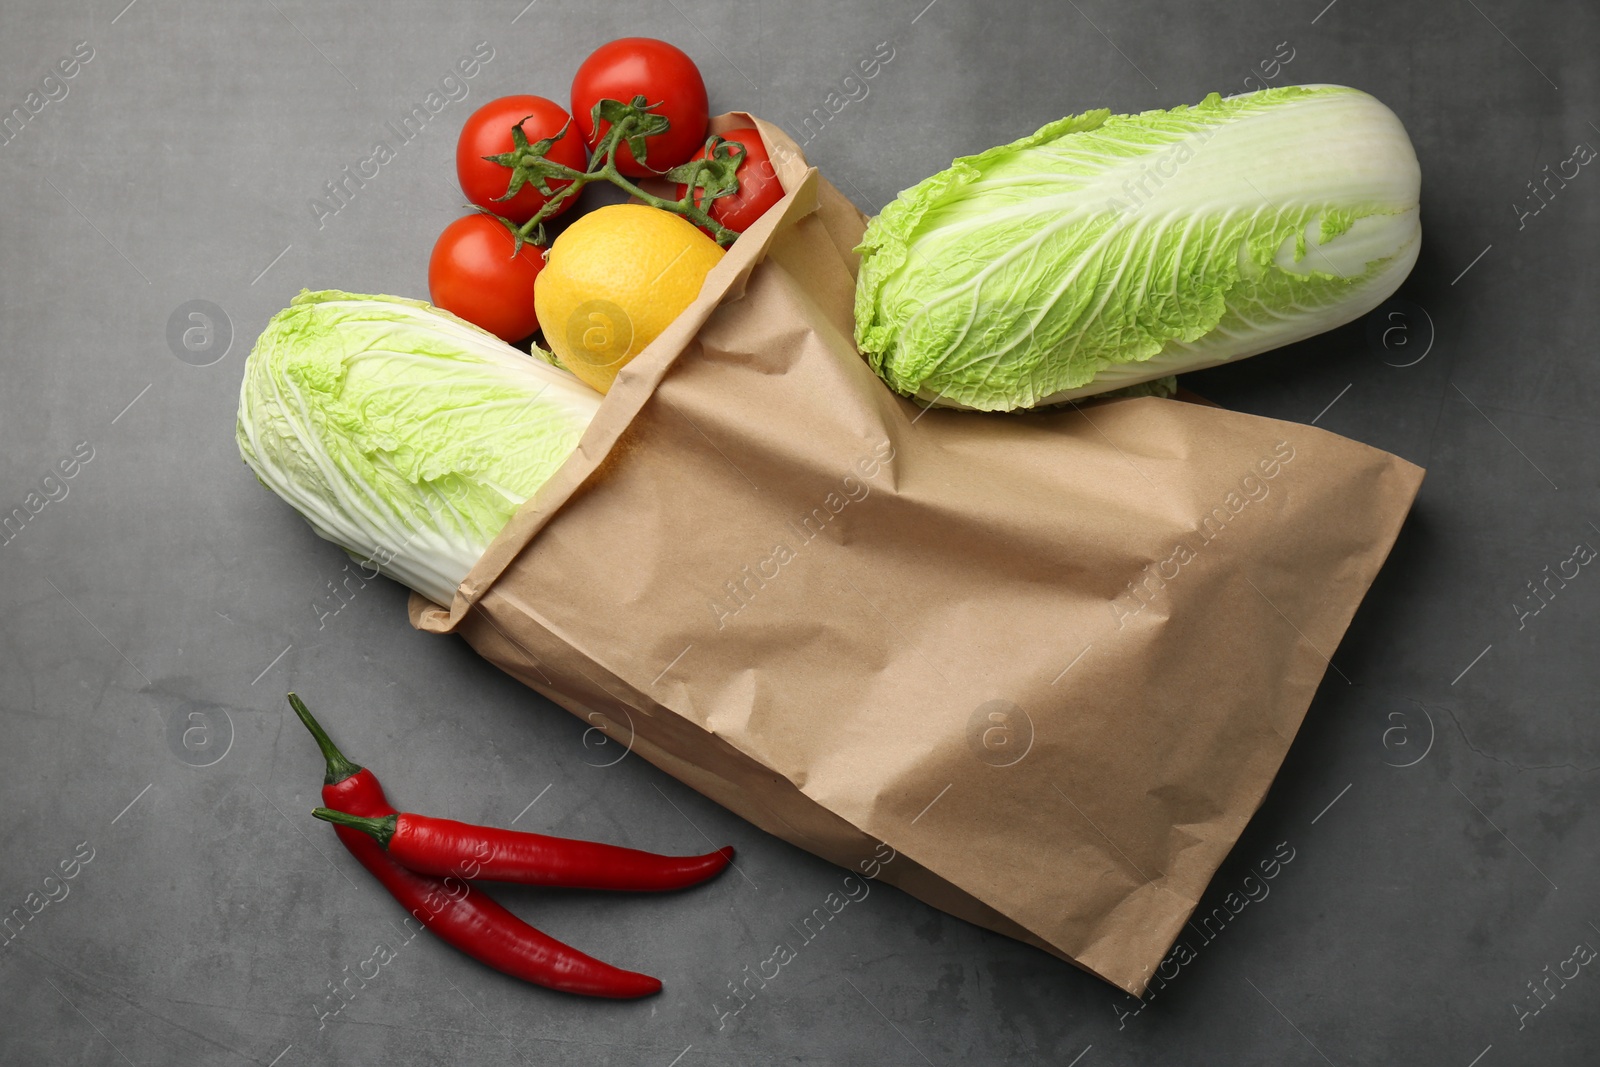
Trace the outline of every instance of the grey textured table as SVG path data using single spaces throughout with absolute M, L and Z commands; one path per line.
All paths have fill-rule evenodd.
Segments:
M 1536 602 L 1528 590 L 1585 544 L 1600 546 L 1596 242 L 1600 178 L 1585 168 L 1534 215 L 1529 182 L 1600 139 L 1596 7 L 1587 4 L 1302 2 L 1183 5 L 924 0 L 874 4 L 696 0 L 383 5 L 9 0 L 0 11 L 0 110 L 36 110 L 1 143 L 0 508 L 46 502 L 0 549 L 0 909 L 26 911 L 0 948 L 0 1060 L 7 1064 L 994 1064 L 1592 1064 L 1600 1013 L 1595 975 L 1557 979 L 1579 943 L 1600 944 L 1597 815 L 1600 578 L 1588 569 Z M 512 91 L 564 98 L 575 64 L 596 44 L 634 31 L 675 40 L 702 65 L 716 110 L 746 108 L 795 130 L 837 90 L 847 105 L 813 127 L 808 156 L 867 210 L 951 160 L 1093 105 L 1136 111 L 1254 87 L 1262 62 L 1290 55 L 1273 82 L 1344 82 L 1372 91 L 1404 119 L 1423 163 L 1425 251 L 1398 304 L 1333 334 L 1188 381 L 1227 406 L 1320 425 L 1401 454 L 1430 470 L 1412 519 L 1346 641 L 1272 792 L 1211 887 L 1208 909 L 1276 851 L 1293 861 L 1144 1008 L 1078 970 L 878 886 L 737 1014 L 724 1018 L 733 981 L 838 883 L 839 870 L 766 836 L 640 761 L 585 741 L 583 724 L 482 663 L 462 642 L 413 633 L 398 586 L 373 582 L 334 615 L 325 596 L 344 559 L 247 474 L 232 439 L 242 359 L 267 317 L 303 286 L 423 295 L 430 241 L 460 207 L 451 164 L 454 134 L 473 105 Z M 650 898 L 506 893 L 553 932 L 610 959 L 650 966 L 668 982 L 664 996 L 634 1005 L 584 1001 L 530 989 L 398 928 L 399 911 L 309 818 L 320 765 L 281 696 L 305 692 L 413 809 L 536 826 L 555 832 L 694 851 L 706 836 L 738 845 L 743 868 L 666 914 Z M 334 213 L 310 206 L 483 40 L 494 57 Z M 395 955 L 346 1005 L 328 996 L 383 941 Z M 883 40 L 894 52 L 862 96 L 843 80 Z

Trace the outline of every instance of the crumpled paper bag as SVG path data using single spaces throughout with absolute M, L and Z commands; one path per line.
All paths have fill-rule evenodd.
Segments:
M 723 257 L 694 305 L 623 371 L 572 459 L 495 540 L 445 609 L 414 595 L 411 619 L 423 631 L 460 633 L 484 657 L 679 779 L 773 834 L 848 868 L 869 872 L 950 913 L 1037 946 L 1139 995 L 1268 788 L 1347 625 L 1387 554 L 1422 479 L 1419 467 L 1326 431 L 1174 400 L 1130 398 L 1020 415 L 928 410 L 889 391 L 852 346 L 853 252 L 866 221 L 776 127 L 733 113 L 714 127 L 759 126 L 788 195 Z

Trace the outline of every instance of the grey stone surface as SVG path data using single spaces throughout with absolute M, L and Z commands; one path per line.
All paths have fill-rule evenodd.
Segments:
M 1583 142 L 1600 145 L 1596 8 L 1575 2 L 1134 4 L 951 0 L 855 4 L 815 0 L 329 4 L 8 0 L 0 10 L 0 110 L 55 95 L 0 152 L 0 507 L 18 505 L 63 460 L 76 474 L 0 553 L 0 909 L 55 896 L 0 951 L 0 1062 L 7 1064 L 1071 1064 L 1592 1064 L 1600 1007 L 1593 974 L 1531 993 L 1582 942 L 1600 945 L 1596 868 L 1600 578 L 1586 569 L 1520 630 L 1513 604 L 1578 542 L 1600 545 L 1595 296 L 1600 177 L 1587 168 L 1536 216 L 1517 219 L 1531 178 Z M 884 885 L 846 911 L 734 1017 L 727 986 L 839 883 L 843 872 L 759 832 L 644 763 L 585 743 L 583 724 L 482 663 L 462 642 L 412 632 L 399 587 L 373 583 L 321 626 L 312 606 L 344 559 L 250 477 L 234 449 L 233 411 L 244 353 L 267 318 L 302 286 L 423 295 L 431 239 L 459 210 L 451 141 L 470 108 L 498 94 L 532 91 L 564 100 L 572 70 L 594 44 L 634 31 L 677 41 L 705 70 L 715 110 L 746 108 L 796 130 L 878 41 L 893 41 L 894 60 L 805 146 L 811 159 L 867 210 L 949 161 L 1089 106 L 1142 110 L 1234 90 L 1285 41 L 1294 54 L 1276 82 L 1346 82 L 1376 93 L 1406 121 L 1423 163 L 1425 248 L 1401 312 L 1189 381 L 1226 406 L 1319 425 L 1398 452 L 1430 469 L 1412 520 L 1347 639 L 1274 788 L 1210 889 L 1209 910 L 1285 842 L 1295 858 L 1213 939 L 1192 936 L 1193 960 L 1144 1008 L 1073 967 L 938 913 Z M 317 1004 L 382 941 L 399 943 L 398 910 L 307 814 L 320 784 L 317 755 L 282 703 L 297 688 L 408 808 L 666 849 L 735 843 L 743 871 L 678 900 L 508 891 L 507 901 L 561 938 L 666 979 L 662 997 L 626 1005 L 552 996 L 487 971 L 424 937 L 408 943 L 338 1015 L 319 1023 Z M 319 225 L 308 204 L 482 40 L 495 58 L 349 205 Z M 193 300 L 220 307 L 232 343 L 188 316 Z M 69 80 L 43 82 L 81 41 L 93 52 Z

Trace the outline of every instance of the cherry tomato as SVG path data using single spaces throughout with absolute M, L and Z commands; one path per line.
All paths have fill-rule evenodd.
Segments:
M 470 202 L 519 223 L 529 220 L 548 200 L 532 183 L 525 184 L 511 200 L 496 201 L 507 192 L 513 170 L 483 157 L 513 151 L 512 127 L 524 119 L 523 130 L 530 144 L 559 133 L 569 120 L 568 113 L 553 101 L 532 94 L 498 98 L 481 106 L 467 119 L 457 143 L 456 166 L 461 188 Z M 548 159 L 582 172 L 588 165 L 581 130 L 574 124 L 565 137 L 554 142 L 547 153 Z M 555 214 L 560 214 L 572 205 L 576 197 L 565 201 Z M 571 183 L 550 181 L 553 192 Z
M 435 245 L 429 263 L 429 287 L 432 303 L 512 343 L 532 335 L 538 327 L 534 298 L 536 280 L 544 265 L 543 249 L 527 243 L 513 256 L 514 239 L 504 224 L 487 215 L 475 214 L 458 219 L 445 228 Z
M 626 143 L 619 146 L 616 155 L 617 168 L 626 176 L 643 177 L 660 174 L 687 160 L 705 141 L 708 118 L 707 94 L 702 76 L 689 56 L 671 44 L 651 38 L 631 37 L 616 40 L 600 47 L 583 62 L 574 78 L 571 97 L 573 119 L 591 150 L 610 127 L 607 122 L 594 126 L 592 109 L 599 100 L 608 98 L 627 103 L 640 94 L 671 122 L 669 129 L 646 140 L 646 163 L 636 161 Z
M 758 131 L 751 127 L 722 134 L 724 140 L 739 143 L 745 147 L 735 171 L 740 185 L 737 193 L 712 200 L 708 211 L 713 219 L 728 229 L 741 233 L 747 229 L 763 214 L 782 199 L 784 192 Z M 687 191 L 687 185 L 678 184 L 676 196 L 681 199 Z M 704 190 L 697 192 L 695 203 L 701 205 Z M 704 146 L 691 159 L 699 159 L 705 156 Z

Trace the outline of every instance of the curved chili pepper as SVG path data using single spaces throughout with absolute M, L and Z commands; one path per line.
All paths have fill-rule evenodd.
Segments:
M 734 853 L 731 847 L 698 856 L 668 856 L 612 845 L 494 828 L 407 813 L 378 817 L 362 817 L 324 807 L 312 812 L 317 818 L 369 834 L 391 858 L 417 873 L 440 876 L 453 873 L 467 878 L 586 889 L 649 891 L 676 890 L 704 882 L 727 867 Z
M 503 973 L 552 989 L 591 996 L 625 999 L 655 994 L 663 987 L 657 978 L 611 966 L 566 945 L 533 928 L 482 892 L 467 886 L 458 873 L 442 879 L 415 874 L 390 858 L 371 836 L 346 827 L 335 827 L 338 837 L 355 858 L 417 919 L 444 942 Z M 377 818 L 398 814 L 389 803 L 375 774 L 345 758 L 296 694 L 288 694 L 289 703 L 316 740 L 328 766 L 322 793 L 323 803 Z

